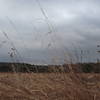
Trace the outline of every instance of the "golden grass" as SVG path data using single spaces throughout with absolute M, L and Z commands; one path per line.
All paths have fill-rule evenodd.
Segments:
M 83 74 L 65 73 L 43 73 L 45 74 L 41 73 L 0 73 L 0 100 L 100 100 L 100 75 L 98 74 Z

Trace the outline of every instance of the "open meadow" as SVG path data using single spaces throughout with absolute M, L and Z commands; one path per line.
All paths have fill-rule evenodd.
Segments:
M 70 73 L 0 73 L 0 100 L 100 100 L 100 74 L 92 74 Z
M 100 100 L 100 0 L 0 0 L 0 100 Z

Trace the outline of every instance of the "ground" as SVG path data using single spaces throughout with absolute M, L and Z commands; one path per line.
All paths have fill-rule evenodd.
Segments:
M 0 73 L 0 100 L 100 100 L 100 74 L 96 74 L 90 73 L 92 74 L 70 73 Z

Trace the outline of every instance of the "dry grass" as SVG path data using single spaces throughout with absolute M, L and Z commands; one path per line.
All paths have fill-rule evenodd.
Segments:
M 100 75 L 98 74 L 76 74 L 72 73 L 67 74 L 61 73 L 40 73 L 0 73 L 0 100 L 100 100 Z

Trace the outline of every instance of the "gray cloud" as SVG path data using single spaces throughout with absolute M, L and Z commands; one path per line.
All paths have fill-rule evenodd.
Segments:
M 5 31 L 13 42 L 25 61 L 27 62 L 42 63 L 51 63 L 53 58 L 58 58 L 63 59 L 62 62 L 66 58 L 65 53 L 69 56 L 71 53 L 74 57 L 73 50 L 76 49 L 79 53 L 80 49 L 80 48 L 84 50 L 89 50 L 92 52 L 90 56 L 93 60 L 97 58 L 98 57 L 96 53 L 97 48 L 96 45 L 100 43 L 100 38 L 99 40 L 100 34 L 100 28 L 99 30 L 100 24 L 100 5 L 99 7 L 100 1 L 96 0 L 44 0 L 39 0 L 41 5 L 46 13 L 45 13 L 48 17 L 48 18 L 50 25 L 52 25 L 54 29 L 50 35 L 50 31 L 45 18 L 36 0 L 0 0 L 0 31 L 1 29 L 0 36 L 0 42 L 5 41 L 3 40 L 8 41 L 7 40 L 2 33 L 2 31 Z M 3 58 L 10 59 L 8 53 L 11 47 L 11 43 L 4 43 L 0 49 L 0 56 L 2 57 L 0 60 L 3 61 Z

